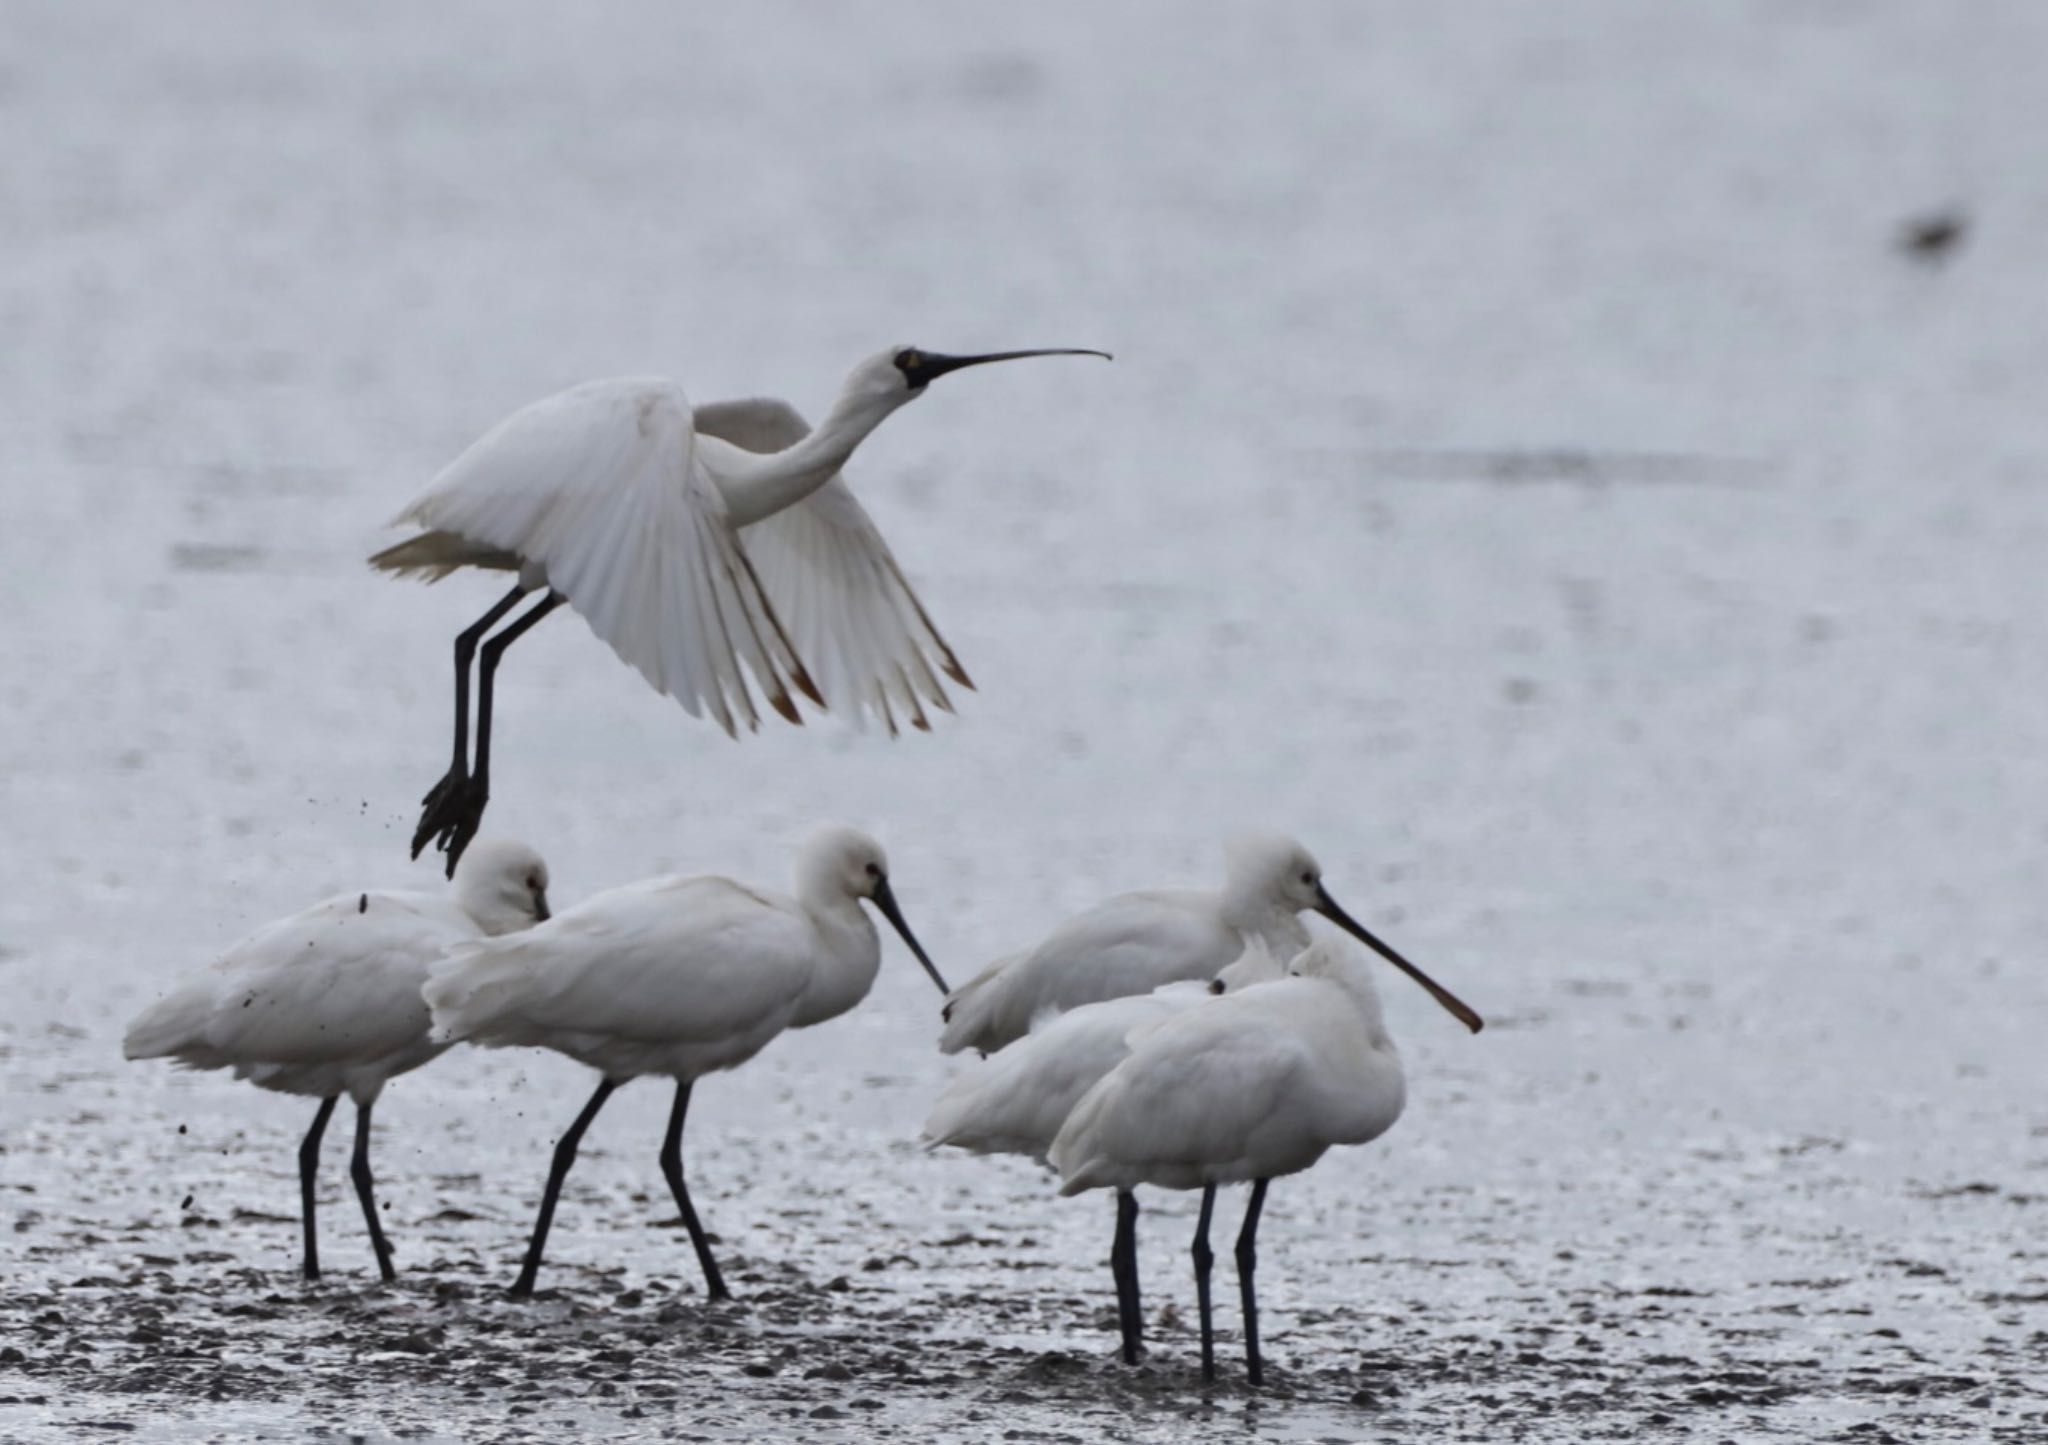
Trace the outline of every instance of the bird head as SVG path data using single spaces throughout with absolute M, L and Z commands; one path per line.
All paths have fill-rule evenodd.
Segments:
M 1280 835 L 1258 834 L 1239 837 L 1230 844 L 1227 892 L 1237 899 L 1257 899 L 1288 912 L 1314 911 L 1365 945 L 1422 986 L 1444 1008 L 1476 1034 L 1484 1025 L 1479 1015 L 1356 920 L 1333 897 L 1323 883 L 1321 866 L 1310 852 L 1297 841 Z
M 1306 847 L 1291 837 L 1273 833 L 1249 833 L 1233 838 L 1227 846 L 1227 891 L 1237 898 L 1289 913 L 1320 909 L 1323 899 L 1320 864 Z
M 892 409 L 921 395 L 932 380 L 949 372 L 988 363 L 1051 355 L 1092 355 L 1110 359 L 1109 353 L 1083 349 L 1039 349 L 968 355 L 948 355 L 905 344 L 893 346 L 861 362 L 849 376 L 844 392 L 850 397 L 858 397 Z
M 459 859 L 452 882 L 458 903 L 488 935 L 505 934 L 547 921 L 551 915 L 547 898 L 548 870 L 543 858 L 530 846 L 509 839 L 485 838 L 474 841 Z
M 887 858 L 880 844 L 870 836 L 851 827 L 835 826 L 820 830 L 806 846 L 799 863 L 799 889 L 810 894 L 833 894 L 872 902 L 893 927 L 944 995 L 951 990 L 911 931 L 897 903 L 890 885 Z

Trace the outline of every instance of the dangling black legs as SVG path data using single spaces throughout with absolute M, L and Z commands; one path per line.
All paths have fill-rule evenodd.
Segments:
M 381 1277 L 386 1283 L 395 1280 L 395 1272 L 391 1260 L 391 1247 L 383 1232 L 374 1199 L 373 1182 L 369 1161 L 369 1147 L 372 1104 L 358 1106 L 354 1146 L 350 1172 L 360 1202 L 376 1256 Z
M 567 600 L 562 594 L 550 591 L 530 610 L 483 644 L 478 675 L 477 732 L 475 752 L 474 784 L 479 795 L 478 817 L 488 793 L 495 673 L 505 651 L 516 641 Z
M 1139 1210 L 1134 1194 L 1127 1190 L 1118 1190 L 1116 1194 L 1117 1222 L 1111 1257 L 1113 1275 L 1116 1285 L 1123 1361 L 1127 1364 L 1137 1364 L 1142 1349 L 1142 1312 L 1140 1303 L 1135 1231 Z
M 1195 1270 L 1201 1338 L 1202 1369 L 1205 1382 L 1213 1382 L 1215 1376 L 1210 1273 L 1214 1255 L 1207 1240 L 1214 1206 L 1216 1185 L 1210 1184 L 1204 1187 L 1197 1228 L 1191 1251 Z
M 315 1177 L 319 1152 L 325 1129 L 337 1102 L 338 1096 L 331 1096 L 322 1100 L 313 1122 L 300 1147 L 299 1160 L 302 1201 L 303 1275 L 307 1280 L 318 1280 L 321 1276 L 318 1256 L 315 1217 Z
M 1256 1265 L 1255 1237 L 1269 1180 L 1255 1180 L 1235 1249 L 1235 1255 L 1240 1285 L 1249 1383 L 1255 1386 L 1263 1384 L 1262 1358 L 1260 1354 L 1254 1280 Z
M 660 1156 L 661 1168 L 679 1208 L 706 1281 L 708 1298 L 714 1302 L 731 1298 L 686 1188 L 681 1161 L 681 1139 L 691 1092 L 691 1082 L 678 1079 L 674 1102 Z
M 512 1299 L 523 1299 L 531 1296 L 563 1181 L 576 1156 L 581 1138 L 617 1084 L 607 1078 L 601 1082 L 586 1105 L 556 1146 L 537 1221 L 521 1271 L 510 1292 Z
M 457 635 L 454 646 L 455 668 L 455 698 L 453 755 L 450 769 L 423 798 L 423 813 L 410 845 L 412 856 L 417 857 L 431 837 L 450 826 L 452 817 L 469 787 L 468 755 L 470 711 L 470 671 L 475 651 L 484 634 L 528 593 L 524 586 L 516 585 L 475 623 Z
M 447 872 L 451 878 L 460 856 L 477 833 L 489 796 L 489 757 L 494 675 L 504 650 L 566 599 L 551 590 L 533 608 L 483 644 L 478 683 L 475 765 L 473 773 L 466 762 L 468 674 L 480 637 L 525 595 L 528 589 L 517 587 L 456 639 L 457 698 L 454 758 L 449 773 L 423 798 L 423 812 L 412 841 L 412 853 L 416 858 L 430 838 L 447 856 Z
M 521 585 L 516 585 L 509 593 L 493 606 L 473 625 L 459 634 L 455 642 L 456 684 L 453 771 L 465 770 L 468 752 L 470 667 L 477 647 L 486 632 L 527 594 L 528 589 Z

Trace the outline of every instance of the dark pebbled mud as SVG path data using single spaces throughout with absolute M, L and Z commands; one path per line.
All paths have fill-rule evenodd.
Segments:
M 710 1126 L 690 1154 L 697 1191 L 737 1299 L 708 1305 L 645 1148 L 657 1140 L 661 1090 L 644 1084 L 585 1147 L 535 1299 L 506 1298 L 535 1178 L 489 1187 L 481 1171 L 409 1175 L 405 1160 L 467 1161 L 459 1138 L 422 1152 L 402 1110 L 380 1134 L 384 1199 L 403 1274 L 393 1286 L 370 1284 L 368 1250 L 335 1152 L 321 1202 L 323 1281 L 298 1279 L 290 1168 L 297 1107 L 212 1078 L 171 1081 L 191 1126 L 162 1125 L 158 1148 L 103 1159 L 67 1186 L 57 1156 L 72 1130 L 31 1131 L 42 1147 L 10 1150 L 11 1260 L 0 1316 L 0 1439 L 48 1440 L 142 1432 L 155 1439 L 242 1439 L 326 1428 L 334 1438 L 523 1441 L 588 1431 L 619 1439 L 954 1438 L 973 1440 L 1173 1439 L 1210 1420 L 1276 1439 L 2035 1440 L 2048 1428 L 2048 1285 L 2037 1262 L 2001 1273 L 1980 1246 L 2045 1217 L 2040 1197 L 1981 1180 L 1906 1189 L 1884 1204 L 1920 1221 L 1918 1245 L 1894 1252 L 1847 1227 L 1805 1239 L 1785 1215 L 1725 1234 L 1713 1217 L 1743 1206 L 1710 1172 L 1656 1214 L 1668 1251 L 1644 1253 L 1626 1191 L 1585 1184 L 1513 1210 L 1423 1168 L 1370 1205 L 1346 1194 L 1380 1176 L 1367 1150 L 1275 1187 L 1260 1269 L 1269 1384 L 1244 1384 L 1228 1256 L 1218 1270 L 1219 1381 L 1201 1384 L 1185 1255 L 1189 1201 L 1155 1195 L 1140 1222 L 1150 1353 L 1136 1369 L 1118 1362 L 1105 1255 L 1108 1217 L 1094 1199 L 1055 1201 L 1043 1175 L 1017 1164 L 926 1156 L 858 1129 L 795 1158 L 771 1122 L 819 1059 L 763 1057 L 757 1074 L 720 1082 Z M 1783 1193 L 1821 1205 L 1874 1194 L 1875 1179 L 1842 1172 L 1843 1148 L 1807 1138 L 1767 1149 Z M 100 1086 L 142 1106 L 141 1073 L 91 1067 L 73 1039 L 50 1035 L 74 1093 Z M 1582 1220 L 1571 1245 L 1502 1230 L 1516 1212 L 1540 1221 L 1558 1207 Z M 494 1091 L 506 1081 L 496 1060 L 443 1081 Z M 1729 1147 L 1718 1178 L 1736 1179 L 1751 1152 Z

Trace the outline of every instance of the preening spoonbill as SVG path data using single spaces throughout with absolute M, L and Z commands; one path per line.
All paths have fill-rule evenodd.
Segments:
M 829 827 L 815 835 L 798 854 L 794 899 L 719 877 L 659 877 L 603 892 L 526 934 L 458 946 L 436 970 L 423 991 L 439 1038 L 493 1046 L 539 1046 L 556 1050 L 601 1072 L 598 1088 L 557 1144 L 527 1255 L 511 1295 L 531 1295 L 562 1184 L 585 1131 L 616 1087 L 640 1075 L 672 1076 L 677 1090 L 659 1158 L 714 1300 L 730 1297 L 686 1189 L 681 1162 L 681 1136 L 694 1080 L 744 1063 L 784 1029 L 808 1027 L 844 1013 L 865 998 L 879 969 L 878 931 L 859 905 L 866 898 L 888 919 L 943 993 L 947 986 L 903 919 L 890 886 L 885 854 L 873 839 L 849 827 Z
M 516 585 L 456 638 L 454 747 L 451 768 L 427 795 L 412 843 L 414 857 L 434 838 L 453 864 L 474 834 L 488 801 L 494 675 L 505 649 L 565 601 L 646 681 L 696 716 L 706 710 L 730 735 L 760 723 L 746 670 L 771 706 L 791 723 L 800 722 L 793 691 L 831 708 L 929 727 L 924 703 L 951 710 L 939 674 L 972 685 L 920 604 L 885 542 L 839 473 L 863 438 L 939 376 L 971 366 L 1036 356 L 1106 353 L 1057 348 L 950 357 L 905 346 L 881 352 L 854 367 L 823 423 L 813 430 L 782 400 L 753 399 L 693 408 L 680 387 L 668 379 L 641 377 L 590 382 L 525 407 L 476 441 L 394 520 L 424 530 L 370 558 L 376 568 L 435 581 L 464 566 L 516 572 Z M 469 672 L 480 646 L 474 766 L 468 759 Z M 542 599 L 486 641 L 485 635 L 535 590 Z
M 1152 992 L 1085 1004 L 1061 1014 L 1043 1016 L 1028 1036 L 959 1074 L 936 1101 L 922 1133 L 927 1149 L 951 1146 L 982 1154 L 1018 1154 L 1042 1162 L 1069 1113 L 1082 1096 L 1129 1055 L 1129 1036 L 1184 1009 L 1208 1001 L 1226 988 L 1221 979 L 1209 985 L 1188 981 L 1167 984 Z M 1117 1284 L 1123 1357 L 1128 1364 L 1137 1362 L 1142 1340 L 1142 1318 L 1137 1285 L 1134 1225 L 1137 1205 L 1129 1190 L 1116 1192 L 1117 1226 L 1111 1266 Z M 1252 940 L 1242 958 L 1228 970 L 1236 987 L 1282 975 L 1282 967 L 1258 940 Z
M 1311 941 L 1299 913 L 1313 910 L 1370 944 L 1372 938 L 1340 907 L 1323 884 L 1321 865 L 1301 843 L 1281 835 L 1251 834 L 1235 838 L 1226 849 L 1226 881 L 1221 891 L 1139 891 L 1115 897 L 1070 919 L 1029 952 L 996 963 L 951 996 L 945 1005 L 941 1049 L 948 1054 L 970 1048 L 992 1053 L 1024 1036 L 1040 1013 L 1152 990 L 1170 981 L 1213 979 L 1243 954 L 1247 940 L 1258 939 L 1276 958 L 1290 959 Z
M 1382 1134 L 1399 1118 L 1406 1096 L 1400 1056 L 1386 1030 L 1366 958 L 1339 938 L 1325 938 L 1293 959 L 1289 977 L 1248 987 L 1132 1032 L 1129 1055 L 1086 1093 L 1071 1111 L 1049 1151 L 1049 1162 L 1064 1175 L 1063 1195 L 1109 1186 L 1126 1198 L 1138 1184 L 1203 1191 L 1193 1248 L 1205 1379 L 1215 1378 L 1208 1233 L 1218 1184 L 1249 1180 L 1254 1185 L 1236 1247 L 1249 1379 L 1262 1383 L 1254 1286 L 1256 1229 L 1270 1180 L 1310 1168 L 1332 1145 L 1364 1143 Z M 1389 948 L 1367 940 L 1476 1032 L 1479 1017 Z M 1119 1296 L 1135 1289 L 1135 1201 L 1119 1211 L 1119 1242 L 1127 1268 L 1118 1275 Z
M 343 894 L 268 925 L 235 946 L 214 967 L 191 977 L 135 1018 L 124 1038 L 127 1059 L 167 1057 L 190 1069 L 226 1068 L 266 1089 L 315 1097 L 322 1101 L 299 1151 L 305 1278 L 319 1279 L 314 1184 L 319 1146 L 338 1097 L 346 1091 L 357 1107 L 351 1174 L 384 1280 L 396 1277 L 374 1200 L 369 1154 L 372 1107 L 386 1080 L 426 1063 L 448 1046 L 429 1039 L 429 1014 L 419 994 L 431 966 L 455 943 L 515 932 L 548 918 L 546 865 L 530 847 L 509 840 L 483 839 L 465 856 L 447 893 L 375 891 Z

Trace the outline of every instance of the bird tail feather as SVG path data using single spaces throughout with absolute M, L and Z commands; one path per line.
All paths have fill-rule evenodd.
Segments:
M 123 1056 L 129 1060 L 168 1057 L 188 1054 L 206 1049 L 205 1026 L 213 1011 L 213 998 L 210 990 L 188 985 L 173 992 L 146 1009 L 130 1023 L 123 1040 Z
M 521 565 L 517 555 L 472 541 L 452 532 L 429 530 L 373 554 L 368 560 L 373 568 L 403 576 L 416 577 L 429 583 L 438 581 L 464 566 L 517 571 Z

